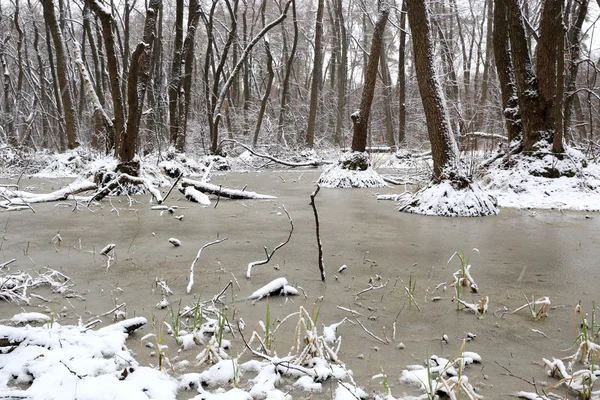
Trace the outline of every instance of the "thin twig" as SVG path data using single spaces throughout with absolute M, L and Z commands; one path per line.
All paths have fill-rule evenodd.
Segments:
M 312 206 L 315 218 L 316 229 L 316 236 L 318 247 L 318 263 L 322 282 L 324 282 L 326 278 L 324 268 L 323 254 L 323 250 L 322 243 L 320 237 L 318 213 L 314 200 L 316 196 L 320 190 L 320 186 L 318 184 L 316 189 L 310 196 L 310 205 Z
M 216 203 L 215 204 L 214 208 L 216 209 L 216 208 L 219 203 L 221 195 L 222 187 L 222 185 L 219 185 L 219 190 Z
M 368 330 L 360 321 L 361 320 L 356 319 L 356 322 L 362 327 L 365 332 L 377 340 L 384 344 L 389 344 L 389 341 L 386 341 L 377 336 Z
M 282 204 L 282 207 L 288 218 L 291 226 L 287 239 L 274 248 L 272 252 L 269 255 L 267 248 L 263 247 L 267 257 L 265 260 L 257 261 L 249 263 L 248 266 L 246 277 L 249 278 L 251 277 L 251 271 L 254 266 L 267 264 L 271 259 L 274 254 L 277 250 L 285 245 L 290 241 L 294 228 L 293 221 L 288 212 L 286 208 Z
M 225 238 L 216 240 L 212 242 L 208 243 L 201 247 L 197 254 L 197 255 L 190 267 L 190 277 L 189 282 L 187 288 L 187 293 L 189 294 L 191 290 L 194 283 L 194 278 L 193 278 L 195 262 L 196 263 L 200 257 L 202 250 L 207 247 L 216 244 L 220 243 L 228 239 L 226 236 Z

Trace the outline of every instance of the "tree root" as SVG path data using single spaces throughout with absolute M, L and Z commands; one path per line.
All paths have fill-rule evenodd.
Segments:
M 98 201 L 109 195 L 111 191 L 112 191 L 118 187 L 123 183 L 130 183 L 136 185 L 143 185 L 152 195 L 156 200 L 159 205 L 163 202 L 163 198 L 159 190 L 153 186 L 151 182 L 147 179 L 134 176 L 125 173 L 117 176 L 110 181 L 103 187 L 93 195 L 89 202 L 90 203 L 95 200 Z

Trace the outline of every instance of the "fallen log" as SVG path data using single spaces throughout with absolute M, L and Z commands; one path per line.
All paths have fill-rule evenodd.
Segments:
M 192 187 L 201 192 L 234 199 L 255 199 L 259 200 L 266 199 L 276 199 L 276 196 L 266 195 L 248 191 L 225 188 L 205 182 L 197 181 L 186 178 L 184 178 L 179 189 L 180 193 L 186 194 L 185 189 L 187 187 Z
M 317 167 L 321 166 L 325 164 L 331 164 L 334 162 L 322 160 L 315 160 L 304 162 L 293 162 L 282 160 L 267 154 L 259 153 L 254 150 L 248 146 L 236 140 L 232 139 L 223 139 L 221 142 L 219 148 L 224 143 L 228 142 L 233 143 L 243 148 L 248 151 L 252 154 L 258 157 L 263 158 L 282 165 L 294 168 L 297 167 Z
M 6 200 L 0 203 L 4 206 L 15 205 L 23 205 L 27 206 L 29 204 L 66 200 L 71 196 L 84 192 L 97 189 L 97 185 L 93 182 L 85 181 L 83 182 L 71 184 L 56 191 L 46 194 L 37 194 L 21 191 L 13 191 L 2 187 L 0 193 Z

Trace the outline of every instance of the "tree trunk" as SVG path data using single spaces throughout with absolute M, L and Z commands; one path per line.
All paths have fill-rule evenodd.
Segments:
M 191 102 L 194 52 L 195 35 L 200 17 L 200 7 L 197 0 L 190 0 L 187 33 L 184 42 L 181 56 L 181 60 L 184 65 L 184 75 L 180 80 L 181 90 L 177 90 L 180 99 L 178 109 L 180 116 L 178 134 L 175 145 L 176 151 L 180 152 L 184 152 L 187 138 L 187 124 Z
M 273 68 L 273 58 L 270 49 L 270 45 L 268 40 L 265 40 L 266 63 L 268 74 L 266 83 L 265 92 L 261 100 L 260 108 L 257 116 L 257 120 L 254 132 L 252 143 L 253 149 L 257 146 L 259 134 L 260 132 L 267 104 L 275 74 Z M 261 17 L 263 30 L 265 26 L 265 16 L 266 0 L 263 0 L 261 7 Z
M 180 128 L 179 111 L 178 107 L 179 103 L 179 92 L 181 76 L 181 54 L 183 43 L 183 16 L 184 0 L 176 0 L 175 34 L 173 46 L 174 50 L 171 68 L 171 76 L 168 93 L 169 97 L 169 143 L 174 146 L 176 143 Z
M 305 144 L 311 149 L 314 145 L 317 111 L 321 84 L 322 68 L 322 46 L 323 24 L 323 18 L 324 0 L 318 0 L 315 26 L 314 49 L 314 55 L 312 73 L 312 77 L 310 93 L 310 104 Z
M 507 132 L 508 142 L 521 139 L 522 131 L 522 123 L 519 108 L 515 78 L 514 68 L 510 51 L 506 9 L 503 1 L 496 1 L 494 9 L 494 27 L 493 42 L 494 56 L 501 92 L 503 112 L 505 119 Z
M 393 128 L 392 99 L 392 87 L 389 68 L 384 44 L 382 44 L 382 50 L 380 53 L 380 68 L 383 87 L 383 104 L 385 115 L 385 137 L 386 143 L 390 148 L 395 149 L 395 137 Z
M 435 73 L 434 58 L 433 60 L 434 51 L 428 5 L 422 0 L 407 0 L 407 9 L 410 27 L 412 34 L 416 73 L 420 93 L 424 109 L 432 151 L 433 167 L 433 180 L 438 181 L 445 178 L 450 169 L 456 169 L 455 160 L 457 156 L 457 148 L 453 137 L 441 88 Z
M 151 0 L 146 11 L 146 18 L 144 26 L 144 32 L 142 40 L 137 46 L 132 55 L 128 75 L 128 118 L 125 133 L 122 139 L 119 153 L 117 154 L 118 158 L 121 163 L 128 163 L 133 160 L 136 152 L 136 147 L 144 101 L 144 100 L 152 69 L 152 48 L 155 37 L 157 18 L 161 0 Z
M 490 70 L 492 63 L 495 37 L 493 33 L 494 29 L 494 24 L 493 20 L 494 16 L 494 9 L 493 0 L 487 0 L 487 20 L 486 43 L 485 59 L 481 87 L 481 94 L 479 102 L 479 107 L 476 111 L 474 127 L 476 131 L 481 131 L 484 123 L 484 115 L 486 114 L 490 79 Z M 503 37 L 506 38 L 506 27 L 502 27 L 505 33 Z
M 524 23 L 518 0 L 497 0 L 504 2 L 509 30 L 511 54 L 514 65 L 519 107 L 523 125 L 523 151 L 528 152 L 534 151 L 536 143 L 543 138 L 548 139 L 549 133 L 553 130 L 552 120 L 555 118 L 551 115 L 552 103 L 548 86 L 551 82 L 544 82 L 544 97 L 537 79 L 542 76 L 536 76 L 530 55 L 525 30 Z M 540 42 L 538 42 L 538 58 L 537 63 L 540 68 L 540 72 L 551 75 L 554 70 L 554 77 L 547 76 L 543 77 L 556 83 L 556 58 L 548 58 L 556 52 L 551 52 L 548 34 L 540 36 Z M 540 66 L 542 62 L 555 65 L 553 66 Z M 544 4 L 549 4 L 558 0 L 549 0 Z M 541 43 L 542 39 L 546 41 L 546 44 Z M 554 96 L 554 90 L 551 95 Z
M 367 66 L 365 72 L 365 81 L 361 97 L 361 101 L 359 110 L 352 114 L 353 130 L 352 151 L 359 152 L 364 152 L 366 148 L 370 112 L 376 84 L 379 59 L 381 50 L 383 46 L 385 28 L 390 10 L 390 6 L 387 0 L 381 0 L 379 3 L 378 17 L 375 23 Z
M 564 126 L 563 131 L 566 135 L 572 123 L 572 119 L 573 107 L 575 100 L 578 95 L 575 91 L 576 89 L 576 82 L 578 71 L 579 61 L 581 54 L 581 32 L 582 26 L 588 11 L 589 0 L 582 0 L 578 3 L 574 1 L 574 5 L 579 3 L 579 8 L 576 14 L 577 18 L 573 22 L 568 25 L 569 27 L 567 34 L 568 58 L 569 62 L 568 71 L 565 82 Z M 583 139 L 586 135 L 585 124 L 577 124 L 580 135 Z
M 348 53 L 347 34 L 344 17 L 344 9 L 342 4 L 342 0 L 333 0 L 335 12 L 335 19 L 337 27 L 336 31 L 339 38 L 340 47 L 338 59 L 339 61 L 337 79 L 337 95 L 336 120 L 334 138 L 334 145 L 339 146 L 345 140 L 342 136 L 345 107 L 347 101 L 346 96 Z
M 285 120 L 285 116 L 289 94 L 289 83 L 296 52 L 299 33 L 298 24 L 296 13 L 296 4 L 295 0 L 292 0 L 292 10 L 294 35 L 292 45 L 288 59 L 286 60 L 285 73 L 281 89 L 281 95 L 279 115 L 278 126 L 278 132 L 277 139 L 278 143 L 283 144 L 285 143 L 285 136 L 284 132 Z
M 66 51 L 62 34 L 56 15 L 54 0 L 41 0 L 44 12 L 44 19 L 50 31 L 54 43 L 56 56 L 56 65 L 58 81 L 64 113 L 65 123 L 65 129 L 68 149 L 73 149 L 79 146 L 76 123 L 75 110 L 72 101 L 71 89 L 68 79 L 66 60 Z
M 113 33 L 113 27 L 114 21 L 112 16 L 104 6 L 95 0 L 86 0 L 87 3 L 91 10 L 97 15 L 101 22 L 106 55 L 106 62 L 108 70 L 113 106 L 115 135 L 114 146 L 115 156 L 121 153 L 121 140 L 124 136 L 126 120 L 124 103 L 121 88 L 121 76 L 116 51 L 115 37 Z
M 406 70 L 405 66 L 406 50 L 406 17 L 407 9 L 406 0 L 403 0 L 400 19 L 400 34 L 399 53 L 398 76 L 398 99 L 399 103 L 398 124 L 398 139 L 397 144 L 400 145 L 404 143 L 406 136 Z

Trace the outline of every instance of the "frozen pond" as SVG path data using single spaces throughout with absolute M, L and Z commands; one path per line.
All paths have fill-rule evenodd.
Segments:
M 171 304 L 195 304 L 195 296 L 186 294 L 190 266 L 201 246 L 220 237 L 228 240 L 205 249 L 196 266 L 194 293 L 208 300 L 234 279 L 234 299 L 229 295 L 229 318 L 243 318 L 249 331 L 265 318 L 266 303 L 245 300 L 253 291 L 277 277 L 286 277 L 290 284 L 301 287 L 307 296 L 269 299 L 272 320 L 282 319 L 302 306 L 312 312 L 314 303 L 321 295 L 324 301 L 317 322 L 329 324 L 345 318 L 358 319 L 373 334 L 391 341 L 387 345 L 375 340 L 359 324 L 344 323 L 339 332 L 343 338 L 340 357 L 353 372 L 357 383 L 369 391 L 384 391 L 381 385 L 370 377 L 385 370 L 394 396 L 420 393 L 398 382 L 398 375 L 409 364 L 422 364 L 427 355 L 455 356 L 467 331 L 478 335 L 466 348 L 481 355 L 484 363 L 469 367 L 469 380 L 486 398 L 499 398 L 519 390 L 534 391 L 531 386 L 519 379 L 508 377 L 496 362 L 520 377 L 538 382 L 540 389 L 555 382 L 546 376 L 540 359 L 569 356 L 580 319 L 572 313 L 578 302 L 589 312 L 593 301 L 600 305 L 600 215 L 574 212 L 540 211 L 502 209 L 499 216 L 472 219 L 417 216 L 396 212 L 392 202 L 375 200 L 376 190 L 321 190 L 317 197 L 327 281 L 321 284 L 318 268 L 314 215 L 308 201 L 318 175 L 314 170 L 217 175 L 211 182 L 277 196 L 276 201 L 221 200 L 207 208 L 186 201 L 180 193 L 173 192 L 165 204 L 179 207 L 174 215 L 149 209 L 149 196 L 137 196 L 131 207 L 127 198 L 104 199 L 101 206 L 73 212 L 73 202 L 34 205 L 35 212 L 0 212 L 0 225 L 3 231 L 0 246 L 0 264 L 16 257 L 11 271 L 52 267 L 71 277 L 85 300 L 69 299 L 40 290 L 45 297 L 58 299 L 62 323 L 75 323 L 79 314 L 85 320 L 124 302 L 129 316 L 144 316 L 162 321 L 168 311 L 153 308 L 162 298 L 153 285 L 156 277 L 167 281 L 173 293 Z M 447 261 L 456 250 L 469 254 L 474 247 L 481 253 L 471 255 L 472 273 L 481 293 L 464 295 L 467 301 L 478 301 L 484 294 L 490 298 L 489 313 L 483 320 L 466 311 L 457 312 L 451 287 L 452 275 L 461 265 L 455 258 L 446 269 Z M 548 318 L 533 322 L 526 311 L 503 315 L 502 308 L 514 309 L 526 303 L 525 298 L 549 296 L 553 304 Z M 291 242 L 278 250 L 269 264 L 254 267 L 251 280 L 245 278 L 247 263 L 265 258 L 263 246 L 271 250 L 288 237 L 290 225 L 280 206 L 284 205 L 295 223 Z M 281 356 L 289 351 L 296 319 L 292 318 L 275 336 L 275 346 Z M 31 186 L 35 191 L 48 192 L 61 186 L 56 182 L 23 179 L 20 187 Z M 416 280 L 415 298 L 420 309 L 409 305 L 401 280 L 408 284 L 410 276 Z M 116 259 L 107 271 L 106 258 L 97 253 L 108 243 L 115 243 Z M 23 311 L 21 307 L 0 303 L 1 318 Z M 144 353 L 135 342 L 153 329 L 150 325 L 132 336 L 130 347 Z M 371 277 L 375 287 L 387 283 L 385 288 L 358 293 L 369 287 Z M 431 293 L 441 282 L 447 282 L 447 291 Z M 183 246 L 173 247 L 167 240 L 173 237 L 179 239 Z M 330 393 L 311 394 L 312 398 L 331 398 Z M 358 317 L 336 306 L 354 310 L 362 315 Z M 244 344 L 234 340 L 234 353 Z M 450 338 L 447 345 L 440 340 L 444 333 Z M 391 340 L 394 320 L 396 324 L 395 340 Z M 337 269 L 345 264 L 348 269 L 338 274 Z M 173 358 L 176 353 L 174 343 L 170 344 Z M 62 242 L 52 241 L 59 232 Z M 24 305 L 26 311 L 39 310 Z M 139 354 L 141 361 L 149 354 Z M 405 349 L 396 348 L 401 341 Z M 434 303 L 433 296 L 442 296 Z

